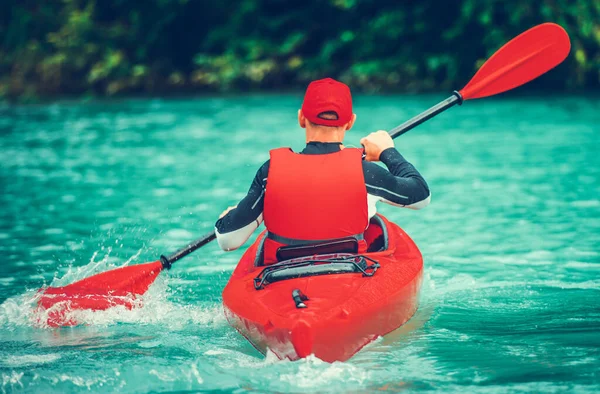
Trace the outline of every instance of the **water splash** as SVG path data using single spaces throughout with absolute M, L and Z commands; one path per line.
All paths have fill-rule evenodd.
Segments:
M 362 386 L 369 377 L 370 373 L 368 370 L 352 364 L 339 362 L 327 363 L 311 355 L 305 359 L 301 360 L 298 368 L 288 373 L 283 373 L 279 376 L 281 382 L 299 389 L 313 389 L 330 385 L 335 384 L 339 389 L 341 384 L 346 387 L 358 386 Z
M 181 304 L 170 301 L 171 290 L 169 288 L 170 278 L 164 273 L 150 287 L 144 295 L 126 300 L 134 308 L 129 308 L 119 305 L 103 311 L 81 310 L 68 310 L 65 314 L 65 321 L 74 321 L 82 325 L 107 326 L 121 323 L 140 324 L 161 324 L 172 329 L 179 329 L 188 324 L 201 325 L 226 324 L 221 305 L 209 307 L 191 304 Z M 0 305 L 0 327 L 12 329 L 20 327 L 50 328 L 47 322 L 49 317 L 59 309 L 63 309 L 65 305 L 57 304 L 46 310 L 36 308 L 42 294 L 37 290 L 29 290 L 23 294 L 9 298 Z M 138 250 L 135 254 L 122 264 L 118 266 L 109 263 L 111 250 L 110 246 L 100 260 L 96 260 L 99 251 L 94 252 L 88 264 L 81 267 L 71 268 L 61 277 L 55 277 L 50 286 L 56 287 L 64 286 L 100 272 L 126 266 L 137 259 L 143 250 Z M 179 281 L 174 277 L 175 282 Z
M 54 277 L 50 285 L 53 287 L 61 287 L 93 275 L 105 271 L 126 266 L 135 261 L 141 255 L 143 248 L 138 249 L 135 253 L 122 264 L 117 264 L 111 263 L 111 254 L 113 249 L 110 245 L 109 247 L 104 247 L 99 251 L 95 251 L 90 259 L 89 263 L 83 266 L 77 267 L 69 266 L 67 272 L 61 277 Z M 105 252 L 101 260 L 95 261 L 100 252 Z

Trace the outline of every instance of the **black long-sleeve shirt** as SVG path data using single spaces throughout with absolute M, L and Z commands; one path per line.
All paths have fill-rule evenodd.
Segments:
M 362 166 L 367 191 L 369 218 L 376 214 L 376 202 L 381 201 L 397 206 L 418 209 L 425 207 L 429 203 L 430 195 L 428 185 L 418 171 L 394 148 L 388 148 L 381 153 L 380 160 L 388 170 L 372 162 L 363 161 Z M 251 185 L 247 195 L 241 200 L 237 207 L 216 222 L 215 228 L 219 244 L 223 250 L 234 250 L 241 246 L 250 236 L 262 221 L 264 198 L 269 170 L 270 161 L 266 161 L 259 169 Z M 336 152 L 342 148 L 340 143 L 309 142 L 300 154 L 324 154 Z

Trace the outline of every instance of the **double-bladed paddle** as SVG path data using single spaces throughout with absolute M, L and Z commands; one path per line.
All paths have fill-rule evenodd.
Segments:
M 545 23 L 536 26 L 524 32 L 507 43 L 494 53 L 482 66 L 466 86 L 462 90 L 454 92 L 450 97 L 411 119 L 389 131 L 390 137 L 395 138 L 403 134 L 456 104 L 460 105 L 466 100 L 482 98 L 502 93 L 522 85 L 535 79 L 558 65 L 568 56 L 570 49 L 570 42 L 567 32 L 560 26 L 553 23 Z
M 390 137 L 395 138 L 451 107 L 466 100 L 487 97 L 513 89 L 534 79 L 560 64 L 567 56 L 570 50 L 569 37 L 563 28 L 553 23 L 544 23 L 528 30 L 507 43 L 488 59 L 466 86 L 462 90 L 454 92 L 452 96 L 399 126 L 389 131 Z M 50 287 L 40 290 L 41 295 L 37 305 L 40 310 L 47 310 L 47 323 L 51 326 L 74 325 L 78 322 L 69 312 L 75 310 L 103 310 L 119 305 L 131 308 L 137 305 L 137 297 L 144 294 L 162 270 L 171 268 L 171 264 L 196 250 L 216 238 L 215 232 L 210 233 L 168 256 L 161 256 L 159 260 L 154 262 L 119 268 L 92 276 L 63 287 Z

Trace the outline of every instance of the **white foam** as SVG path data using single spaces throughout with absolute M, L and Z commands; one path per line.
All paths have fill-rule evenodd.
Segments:
M 197 305 L 183 305 L 167 301 L 164 286 L 151 286 L 148 293 L 137 300 L 137 307 L 130 310 L 121 305 L 102 311 L 80 310 L 70 311 L 65 314 L 66 319 L 72 318 L 81 325 L 108 326 L 121 323 L 142 324 L 156 324 L 170 330 L 178 330 L 190 325 L 203 326 L 224 326 L 226 322 L 222 306 L 218 305 L 205 306 Z M 11 328 L 27 326 L 41 328 L 50 328 L 47 324 L 48 317 L 52 310 L 39 311 L 36 309 L 39 296 L 36 292 L 32 291 L 25 294 L 7 299 L 0 306 L 0 327 Z
M 136 253 L 123 263 L 116 259 L 111 257 L 112 247 L 102 247 L 100 251 L 95 251 L 90 259 L 89 263 L 85 266 L 75 267 L 69 266 L 65 274 L 59 278 L 55 277 L 50 285 L 54 287 L 67 285 L 101 272 L 116 268 L 127 266 L 132 262 L 137 260 L 143 249 L 139 249 Z M 103 256 L 100 260 L 96 261 L 96 257 L 102 252 Z M 120 264 L 111 264 L 111 262 L 117 262 Z
M 358 367 L 349 363 L 335 362 L 330 364 L 319 359 L 312 355 L 304 359 L 297 361 L 300 365 L 294 372 L 280 374 L 280 380 L 295 387 L 306 389 L 307 388 L 325 387 L 334 383 L 346 383 L 355 384 L 361 386 L 369 377 L 369 371 L 363 368 Z
M 17 386 L 23 390 L 24 386 L 21 380 L 24 375 L 24 372 L 19 372 L 11 371 L 11 374 L 2 373 L 2 391 L 6 393 L 6 388 L 13 389 Z
M 593 364 L 597 362 L 597 359 L 593 357 L 586 357 L 582 359 L 578 359 L 567 362 L 566 365 L 575 366 L 577 366 L 587 364 Z
M 152 191 L 152 192 L 155 197 L 165 197 L 174 192 L 174 190 L 173 189 L 163 188 L 157 188 Z
M 572 207 L 583 208 L 591 208 L 600 207 L 600 200 L 579 200 L 571 202 Z
M 64 230 L 59 228 L 48 228 L 42 231 L 46 234 L 52 235 L 61 234 L 65 233 L 64 232 Z
M 585 270 L 600 270 L 600 264 L 598 263 L 591 263 L 576 261 L 568 261 L 564 266 L 568 268 L 573 268 Z
M 182 229 L 172 229 L 168 231 L 165 233 L 166 237 L 175 240 L 189 240 L 193 238 L 194 234 L 186 230 Z
M 124 306 L 116 306 L 103 311 L 81 310 L 68 311 L 64 316 L 68 319 L 72 319 L 83 325 L 107 326 L 119 323 L 144 324 L 156 324 L 171 330 L 180 330 L 189 325 L 198 325 L 203 326 L 222 325 L 226 322 L 222 306 L 204 306 L 174 303 L 167 300 L 167 281 L 164 277 L 157 279 L 145 294 L 134 300 L 135 308 L 129 309 Z M 33 317 L 34 324 L 43 327 L 47 327 L 47 317 L 51 310 L 36 313 Z
M 31 250 L 37 252 L 46 252 L 59 251 L 63 250 L 64 246 L 60 245 L 52 244 L 48 244 L 39 246 L 35 247 L 32 247 Z
M 119 323 L 154 324 L 159 324 L 169 329 L 181 329 L 188 325 L 225 325 L 224 313 L 221 304 L 197 305 L 173 303 L 168 300 L 168 286 L 170 279 L 167 274 L 161 274 L 145 294 L 134 301 L 135 307 L 130 310 L 123 306 L 117 306 L 104 311 L 79 310 L 69 311 L 65 316 L 85 325 L 105 326 Z M 38 311 L 37 306 L 41 294 L 36 290 L 31 290 L 6 300 L 0 305 L 0 327 L 21 327 L 26 326 L 42 328 L 48 328 L 47 321 L 52 309 Z M 108 263 L 110 259 L 111 247 L 103 250 L 104 256 L 96 262 L 98 252 L 94 253 L 88 264 L 77 268 L 69 267 L 67 271 L 62 277 L 53 279 L 50 286 L 56 287 L 67 285 L 97 273 L 107 271 L 116 267 Z M 133 256 L 120 266 L 125 266 L 137 259 L 141 252 L 141 248 Z M 57 305 L 52 308 L 61 308 L 65 305 Z
M 61 358 L 60 354 L 46 354 L 44 355 L 11 355 L 5 358 L 2 363 L 5 367 L 12 368 L 24 367 L 45 364 L 53 362 Z
M 201 375 L 200 371 L 206 371 L 200 364 L 200 367 L 196 361 L 187 366 L 181 366 L 175 367 L 165 366 L 159 369 L 161 370 L 151 369 L 147 372 L 163 382 L 180 382 L 182 381 L 190 383 L 194 386 L 204 384 L 204 379 Z
M 581 282 L 567 281 L 563 281 L 554 279 L 546 280 L 518 280 L 515 278 L 512 280 L 488 280 L 480 277 L 476 278 L 468 274 L 462 273 L 448 278 L 450 272 L 429 268 L 425 270 L 423 288 L 424 286 L 423 296 L 428 300 L 436 299 L 443 294 L 494 288 L 516 288 L 529 289 L 539 287 L 547 287 L 565 289 L 577 289 L 600 290 L 600 279 L 590 280 Z M 599 264 L 576 262 L 572 261 L 564 265 L 571 268 L 592 269 L 596 269 L 600 268 Z
M 596 290 L 600 290 L 600 279 L 591 280 L 582 282 L 566 282 L 558 280 L 541 281 L 529 283 L 531 286 L 550 287 L 554 287 L 562 289 L 579 289 Z
M 16 327 L 29 326 L 33 325 L 34 318 L 33 320 L 34 303 L 39 297 L 35 291 L 30 291 L 25 294 L 7 299 L 0 306 L 0 327 Z
M 582 250 L 571 247 L 570 247 L 566 249 L 566 252 L 570 254 L 582 257 L 590 257 L 590 256 L 594 257 L 600 255 L 600 252 L 595 251 L 591 250 Z
M 226 354 L 226 352 L 222 350 L 209 350 L 205 352 L 204 351 L 204 355 L 213 356 Z
M 164 382 L 173 382 L 177 381 L 177 377 L 174 375 L 169 374 L 162 371 L 160 372 L 155 369 L 151 369 L 148 373 L 155 376 L 160 380 Z
M 136 261 L 137 259 L 140 255 L 142 251 L 142 249 L 139 249 L 136 253 L 127 260 L 125 262 L 122 266 L 127 266 L 132 262 Z M 122 248 L 122 243 L 121 246 Z
M 78 387 L 84 387 L 91 392 L 92 386 L 98 386 L 96 385 L 103 386 L 101 385 L 107 381 L 100 377 L 87 379 L 79 376 L 71 376 L 66 374 L 62 374 L 57 377 L 52 377 L 51 380 L 54 386 L 61 382 L 69 382 L 73 384 Z
M 160 346 L 161 346 L 162 342 L 158 340 L 154 340 L 150 341 L 147 341 L 138 343 L 138 346 L 142 348 L 154 348 Z

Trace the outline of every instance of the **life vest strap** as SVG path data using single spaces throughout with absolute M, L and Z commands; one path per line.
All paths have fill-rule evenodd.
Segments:
M 352 238 L 356 239 L 358 241 L 364 240 L 364 233 L 356 234 L 339 238 L 328 239 L 316 240 L 304 240 L 288 238 L 274 233 L 268 230 L 266 237 L 278 243 L 290 246 L 295 246 L 312 245 L 332 242 L 345 239 Z

